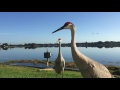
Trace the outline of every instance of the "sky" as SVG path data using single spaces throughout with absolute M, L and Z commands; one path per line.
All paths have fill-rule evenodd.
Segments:
M 64 25 L 64 23 L 68 22 L 72 22 L 76 27 L 76 42 L 78 43 L 85 42 L 110 41 L 120 41 L 120 12 L 0 12 L 0 43 L 16 44 L 35 43 L 39 44 L 40 43 L 56 43 L 59 37 L 60 38 L 62 39 L 62 43 L 70 43 L 71 41 L 71 31 L 69 30 L 62 30 L 53 34 L 51 33 L 55 30 Z

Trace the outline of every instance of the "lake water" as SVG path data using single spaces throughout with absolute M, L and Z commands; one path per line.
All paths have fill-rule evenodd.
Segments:
M 93 47 L 95 48 L 90 47 L 86 48 L 87 47 L 78 47 L 79 51 L 81 52 L 92 59 L 101 63 L 105 65 L 111 65 L 120 66 L 120 49 L 119 47 L 111 48 L 99 48 L 95 47 L 97 48 Z M 1 47 L 0 50 L 0 62 L 4 62 L 12 60 L 48 60 L 45 58 L 44 57 L 44 53 L 45 53 L 47 49 L 46 47 L 43 47 L 39 48 L 32 49 L 18 48 L 13 48 L 5 50 L 4 51 Z M 61 50 L 62 48 L 62 53 L 65 60 L 67 62 L 73 61 L 71 53 L 71 48 L 69 47 L 62 47 Z M 48 51 L 51 52 L 52 56 L 49 59 L 50 61 L 54 61 L 57 57 L 58 53 L 58 47 L 48 47 Z

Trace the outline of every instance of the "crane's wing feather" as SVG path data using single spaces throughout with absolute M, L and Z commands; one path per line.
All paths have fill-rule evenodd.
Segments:
M 110 79 L 112 76 L 108 69 L 103 65 L 97 62 L 92 60 L 91 62 L 90 60 L 88 67 L 88 71 L 92 76 L 93 77 L 95 78 L 100 77 L 98 78 L 102 77 L 103 78 L 104 77 L 105 78 L 109 77 Z

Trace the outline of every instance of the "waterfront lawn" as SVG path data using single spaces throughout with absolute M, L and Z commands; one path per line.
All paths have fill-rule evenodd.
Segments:
M 0 78 L 61 78 L 61 75 L 57 75 L 54 70 L 47 71 L 43 70 L 41 70 L 38 68 L 29 67 L 19 66 L 14 66 L 8 65 L 0 64 Z M 82 78 L 81 74 L 79 73 L 81 72 L 75 71 L 71 71 L 65 70 L 64 74 L 64 78 Z

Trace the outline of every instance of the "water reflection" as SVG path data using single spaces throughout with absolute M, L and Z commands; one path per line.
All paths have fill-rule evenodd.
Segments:
M 22 48 L 16 47 L 18 48 L 4 48 L 6 49 L 0 48 L 0 62 L 4 62 L 12 60 L 46 60 L 46 58 L 44 58 L 44 52 L 46 52 L 46 47 L 32 48 L 28 48 L 20 47 Z M 84 47 L 78 47 L 79 51 L 83 53 L 85 55 L 103 64 L 108 65 L 113 65 L 120 66 L 120 57 L 119 52 L 120 54 L 120 49 L 119 47 L 111 48 L 98 48 L 86 47 L 88 48 Z M 64 47 L 60 48 L 62 49 L 63 58 L 64 57 L 66 62 L 68 62 L 73 61 L 71 52 L 71 48 L 69 47 Z M 58 52 L 58 47 L 48 47 L 48 51 L 51 52 L 52 55 L 49 60 L 52 61 L 53 61 L 57 58 Z

